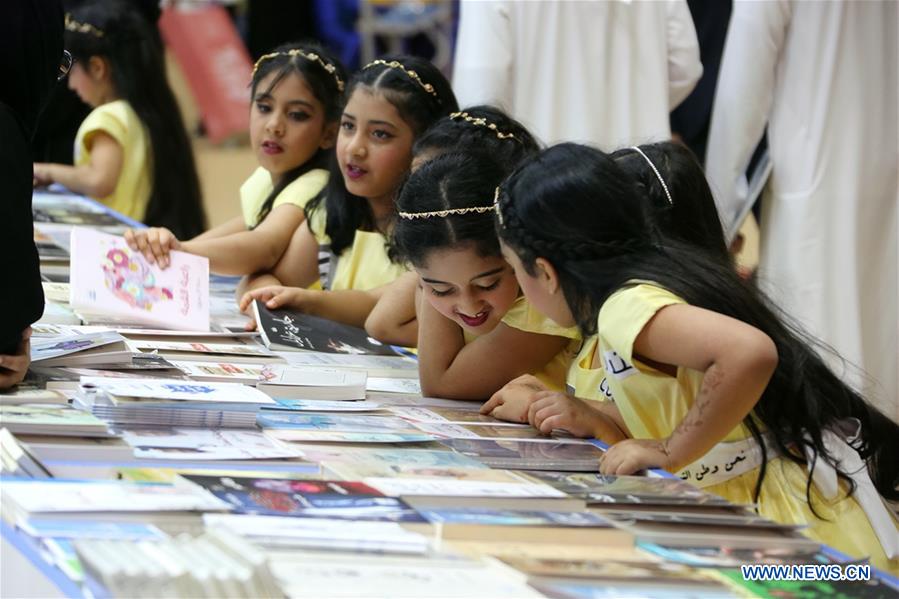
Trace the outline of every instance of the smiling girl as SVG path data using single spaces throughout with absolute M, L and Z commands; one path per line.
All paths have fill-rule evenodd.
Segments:
M 328 185 L 306 208 L 307 221 L 296 231 L 284 256 L 270 272 L 249 282 L 250 291 L 241 298 L 240 307 L 246 311 L 253 299 L 264 301 L 269 308 L 290 308 L 362 327 L 382 288 L 405 272 L 405 267 L 389 260 L 386 236 L 393 225 L 394 197 L 411 164 L 413 143 L 434 121 L 458 108 L 449 83 L 436 67 L 421 59 L 401 55 L 373 61 L 353 77 L 348 89 L 348 99 L 343 111 Z M 319 282 L 325 291 L 305 289 Z
M 539 380 L 557 390 L 563 385 L 568 365 L 577 348 L 579 336 L 576 329 L 559 326 L 535 311 L 521 295 L 513 272 L 501 254 L 493 222 L 492 193 L 507 171 L 487 156 L 453 153 L 432 159 L 417 169 L 403 186 L 398 202 L 399 218 L 394 231 L 394 242 L 398 253 L 411 264 L 419 276 L 422 292 L 417 306 L 420 379 L 423 395 L 456 399 L 485 399 L 510 380 L 525 373 L 536 373 Z
M 129 230 L 125 236 L 132 249 L 141 250 L 150 262 L 157 262 L 164 268 L 169 265 L 171 249 L 209 257 L 211 270 L 224 274 L 245 275 L 273 267 L 286 250 L 293 234 L 304 221 L 304 207 L 325 185 L 328 179 L 327 165 L 330 152 L 335 143 L 341 98 L 346 78 L 343 68 L 330 53 L 313 44 L 292 45 L 288 43 L 259 58 L 255 66 L 251 85 L 250 138 L 259 166 L 240 189 L 242 215 L 187 241 L 179 241 L 172 231 L 162 228 Z

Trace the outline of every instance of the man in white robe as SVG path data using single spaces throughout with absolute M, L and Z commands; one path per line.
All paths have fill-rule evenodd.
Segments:
M 772 0 L 761 2 L 735 2 L 719 78 L 710 132 L 706 168 L 726 230 L 733 232 L 747 209 L 745 171 L 752 152 L 767 126 L 772 170 L 762 207 L 759 283 L 786 312 L 869 376 L 832 359 L 837 372 L 895 419 L 899 420 L 899 375 L 897 305 L 899 251 L 897 247 L 899 142 L 897 103 L 899 56 L 897 49 L 897 5 L 895 1 L 799 2 Z
M 507 110 L 544 142 L 581 141 L 611 150 L 627 145 L 670 139 L 669 112 L 689 95 L 702 73 L 697 38 L 688 7 L 684 0 L 641 1 L 619 0 L 538 1 L 462 0 L 454 67 L 453 86 L 461 106 L 492 103 Z

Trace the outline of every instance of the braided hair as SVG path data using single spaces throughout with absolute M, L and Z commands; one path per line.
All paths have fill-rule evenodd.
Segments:
M 684 299 L 689 304 L 735 318 L 762 331 L 774 341 L 778 354 L 778 366 L 752 412 L 743 420 L 767 458 L 759 428 L 769 431 L 779 455 L 809 468 L 805 494 L 812 510 L 810 488 L 815 462 L 823 458 L 847 481 L 847 474 L 824 446 L 822 432 L 844 418 L 856 418 L 861 422 L 862 437 L 855 448 L 866 463 L 877 490 L 885 499 L 899 500 L 899 426 L 850 388 L 825 363 L 816 350 L 827 349 L 779 312 L 755 286 L 742 280 L 729 263 L 709 251 L 666 237 L 656 237 L 632 179 L 608 156 L 595 149 L 571 143 L 554 146 L 525 161 L 503 184 L 498 199 L 499 210 L 498 235 L 518 256 L 532 275 L 537 256 L 549 261 L 557 271 L 566 301 L 584 334 L 593 334 L 600 307 L 611 294 L 635 280 L 651 281 Z M 758 497 L 766 471 L 764 458 L 755 490 Z

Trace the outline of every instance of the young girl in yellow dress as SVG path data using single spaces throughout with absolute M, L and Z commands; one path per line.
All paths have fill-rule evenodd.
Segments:
M 35 185 L 43 185 L 56 182 L 75 192 L 91 196 L 126 216 L 153 226 L 164 226 L 182 237 L 190 237 L 203 231 L 205 220 L 191 146 L 173 94 L 167 83 L 162 52 L 142 18 L 118 3 L 94 1 L 80 7 L 67 17 L 65 44 L 75 61 L 68 75 L 68 84 L 93 110 L 83 122 L 76 135 L 74 165 L 35 163 L 34 168 Z
M 497 218 L 503 251 L 530 302 L 562 326 L 577 324 L 584 333 L 599 335 L 595 360 L 605 368 L 613 402 L 592 402 L 575 414 L 566 413 L 567 396 L 548 392 L 530 406 L 530 417 L 537 425 L 554 418 L 563 426 L 573 417 L 613 445 L 600 461 L 603 474 L 630 474 L 647 467 L 663 467 L 689 481 L 740 504 L 756 503 L 760 514 L 775 521 L 809 525 L 804 533 L 852 556 L 871 558 L 872 565 L 899 572 L 899 532 L 894 514 L 884 500 L 899 500 L 899 426 L 873 407 L 829 369 L 813 348 L 813 343 L 776 312 L 753 286 L 741 281 L 730 264 L 677 241 L 654 236 L 631 178 L 606 154 L 584 146 L 562 143 L 525 162 L 496 192 Z
M 307 219 L 295 233 L 285 254 L 270 271 L 251 280 L 247 286 L 251 290 L 242 297 L 240 306 L 245 312 L 253 299 L 264 301 L 270 309 L 290 308 L 361 327 L 379 296 L 375 290 L 391 282 L 405 272 L 405 267 L 390 260 L 387 251 L 387 235 L 393 223 L 395 192 L 410 169 L 413 143 L 434 121 L 458 109 L 449 81 L 427 60 L 406 56 L 398 56 L 375 60 L 357 73 L 348 85 L 328 186 L 306 207 Z M 307 288 L 318 284 L 328 292 Z
M 727 247 L 714 200 L 701 166 L 691 151 L 684 145 L 672 142 L 659 142 L 624 148 L 609 155 L 625 173 L 631 176 L 643 203 L 654 234 L 678 240 L 730 263 L 732 259 Z M 569 370 L 566 389 L 570 397 L 569 410 L 578 409 L 579 400 L 610 400 L 611 394 L 605 371 L 600 364 L 594 365 L 594 357 L 598 341 L 596 334 L 585 339 L 577 357 L 573 361 Z M 528 422 L 528 410 L 537 393 L 547 390 L 532 375 L 524 375 L 508 383 L 482 406 L 482 413 L 513 422 Z M 571 419 L 572 433 L 590 436 L 593 431 L 579 426 L 579 419 Z M 541 421 L 544 431 L 548 433 L 556 420 Z
M 483 399 L 517 376 L 531 371 L 549 388 L 562 388 L 569 363 L 579 343 L 578 330 L 557 325 L 535 310 L 522 296 L 511 269 L 500 253 L 492 213 L 491 192 L 508 171 L 487 156 L 469 152 L 444 154 L 425 163 L 415 171 L 404 185 L 397 201 L 398 219 L 394 229 L 394 244 L 399 256 L 410 263 L 420 280 L 421 294 L 417 304 L 419 372 L 423 395 L 456 399 Z
M 415 143 L 411 168 L 413 172 L 428 161 L 442 154 L 457 152 L 465 153 L 474 152 L 488 156 L 508 173 L 526 157 L 539 149 L 539 144 L 525 127 L 500 109 L 489 104 L 469 107 L 442 118 L 432 125 Z M 411 270 L 386 287 L 365 322 L 365 328 L 369 335 L 382 342 L 407 347 L 416 347 L 418 343 L 418 325 L 416 313 L 416 299 L 420 293 L 420 281 L 417 273 Z
M 284 44 L 259 58 L 255 65 L 250 86 L 250 142 L 259 166 L 240 188 L 242 214 L 217 227 L 189 240 L 181 241 L 167 228 L 134 229 L 126 232 L 125 237 L 132 249 L 143 251 L 149 262 L 158 262 L 163 269 L 169 264 L 169 251 L 177 250 L 208 257 L 212 271 L 224 274 L 247 275 L 273 267 L 284 253 L 294 233 L 304 220 L 304 209 L 307 203 L 323 189 L 328 179 L 327 167 L 335 142 L 343 92 L 347 78 L 343 67 L 332 54 L 316 44 Z

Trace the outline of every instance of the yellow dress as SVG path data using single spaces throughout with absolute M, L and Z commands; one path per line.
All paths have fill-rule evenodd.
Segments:
M 594 367 L 593 362 L 598 340 L 596 335 L 593 335 L 583 341 L 578 354 L 571 363 L 567 376 L 566 391 L 570 394 L 582 399 L 601 401 L 609 401 L 613 400 L 604 369 L 600 367 Z
M 240 187 L 240 196 L 242 213 L 246 225 L 249 230 L 259 224 L 258 218 L 260 210 L 265 200 L 273 190 L 273 186 L 270 173 L 262 167 L 258 167 Z M 272 205 L 272 210 L 283 204 L 293 204 L 302 210 L 311 199 L 316 196 L 327 183 L 329 174 L 326 169 L 313 169 L 300 176 L 285 187 L 275 199 Z
M 531 333 L 568 338 L 570 342 L 548 363 L 537 372 L 531 373 L 551 389 L 559 391 L 564 389 L 566 376 L 569 367 L 580 345 L 581 335 L 576 327 L 562 327 L 538 311 L 523 296 L 519 296 L 501 321 L 509 327 Z M 463 329 L 463 334 L 466 344 L 472 342 L 476 337 Z
M 603 305 L 598 316 L 598 348 L 612 396 L 633 438 L 661 439 L 669 436 L 687 413 L 699 390 L 703 376 L 702 372 L 680 367 L 675 378 L 658 371 L 633 358 L 633 342 L 652 317 L 664 306 L 686 303 L 667 290 L 651 284 L 641 283 L 624 288 L 614 293 Z M 853 496 L 845 497 L 849 486 L 840 480 L 841 493 L 833 500 L 826 499 L 815 484 L 811 484 L 811 500 L 822 519 L 815 516 L 806 500 L 807 468 L 786 459 L 770 458 L 758 500 L 758 511 L 762 516 L 778 522 L 808 525 L 803 532 L 810 537 L 857 558 L 868 556 L 876 567 L 895 573 L 899 572 L 899 560 L 887 558 L 867 516 Z M 755 468 L 739 476 L 704 488 L 737 504 L 752 504 L 759 468 Z M 723 441 L 738 441 L 752 436 L 742 423 L 729 433 Z
M 392 282 L 408 271 L 405 265 L 392 262 L 387 253 L 387 240 L 382 233 L 357 230 L 352 245 L 344 250 L 336 259 L 330 251 L 330 240 L 324 232 L 326 217 L 325 209 L 321 207 L 313 213 L 309 223 L 310 229 L 320 245 L 319 255 L 320 271 L 322 275 L 322 283 L 327 282 L 323 287 L 333 291 L 350 289 L 363 290 L 373 289 Z
M 95 198 L 114 210 L 130 218 L 140 221 L 144 219 L 152 188 L 152 152 L 149 135 L 140 119 L 128 102 L 124 100 L 117 100 L 97 107 L 86 117 L 79 128 L 75 138 L 74 159 L 75 166 L 82 166 L 90 163 L 92 141 L 97 133 L 102 132 L 110 136 L 120 144 L 123 150 L 123 159 L 122 168 L 114 190 L 110 195 L 102 198 Z

